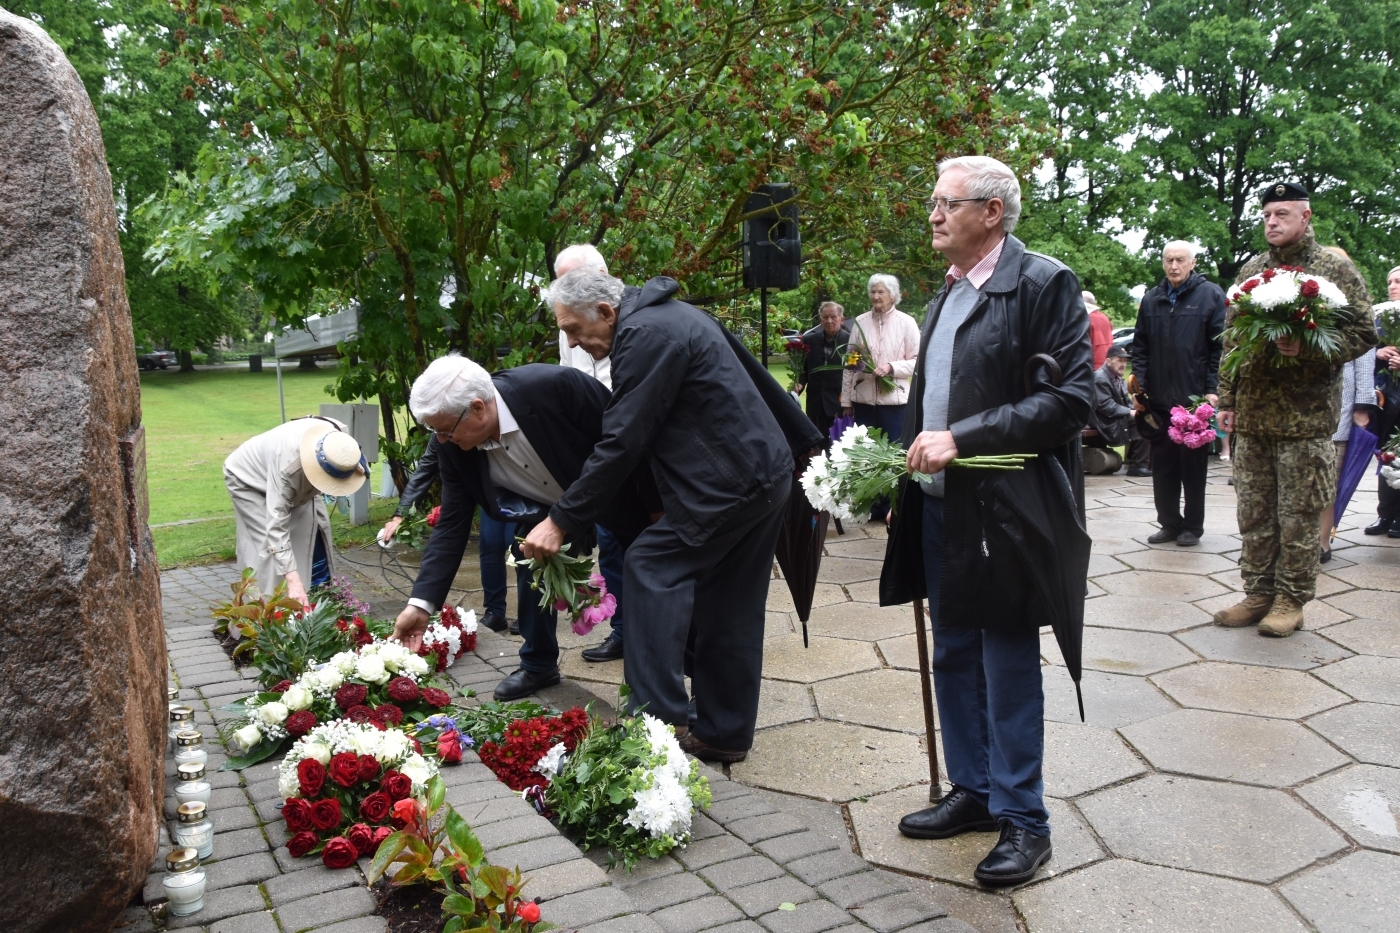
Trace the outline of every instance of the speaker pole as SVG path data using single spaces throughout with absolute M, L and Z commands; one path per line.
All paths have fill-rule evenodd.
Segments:
M 768 310 L 767 287 L 760 288 L 761 356 L 763 365 L 766 370 L 769 362 L 768 343 Z

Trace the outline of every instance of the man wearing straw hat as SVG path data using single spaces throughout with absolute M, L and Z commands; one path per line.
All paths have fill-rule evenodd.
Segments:
M 234 506 L 236 526 L 236 556 L 240 567 L 253 569 L 261 590 L 269 592 L 285 578 L 288 595 L 308 606 L 307 587 L 329 581 L 333 560 L 328 512 L 320 494 L 345 497 L 358 489 L 368 478 L 368 468 L 359 445 L 341 423 L 320 416 L 292 420 L 244 442 L 224 462 L 224 478 Z

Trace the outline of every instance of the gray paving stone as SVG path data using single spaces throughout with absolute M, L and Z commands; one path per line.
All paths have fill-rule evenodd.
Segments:
M 706 933 L 764 933 L 764 928 L 760 926 L 755 922 L 751 920 L 737 921 L 739 922 L 728 923 L 711 929 Z
M 639 914 L 634 914 L 624 917 L 616 918 L 605 922 L 583 928 L 577 933 L 665 933 L 664 929 L 647 917 Z
M 741 841 L 730 836 L 721 836 L 692 843 L 683 849 L 676 850 L 671 854 L 689 870 L 694 871 L 717 862 L 740 858 L 751 855 L 753 851 Z
M 1308 720 L 1308 726 L 1336 744 L 1349 754 L 1363 762 L 1400 768 L 1400 718 L 1393 707 L 1384 704 L 1356 703 L 1320 714 Z
M 817 890 L 824 896 L 843 908 L 850 909 L 893 894 L 902 893 L 905 889 L 879 873 L 872 871 L 849 875 L 826 882 L 818 886 Z
M 1285 639 L 1260 638 L 1254 627 L 1229 628 L 1210 625 L 1176 635 L 1180 641 L 1209 660 L 1307 670 L 1350 656 L 1350 652 L 1308 630 L 1300 631 Z
M 854 916 L 879 933 L 891 933 L 915 924 L 946 916 L 947 911 L 927 897 L 921 897 L 905 891 L 872 902 L 851 912 Z
M 601 887 L 567 895 L 544 903 L 542 907 L 543 919 L 561 926 L 578 927 L 612 919 L 635 911 L 635 906 L 628 896 L 615 887 Z
M 788 875 L 779 877 L 727 891 L 726 896 L 750 917 L 758 917 L 777 909 L 778 905 L 785 903 L 802 903 L 816 899 L 819 895 L 815 889 Z
M 799 833 L 785 835 L 766 840 L 757 844 L 754 848 L 783 864 L 810 856 L 818 853 L 842 848 L 843 843 L 819 833 L 808 831 Z
M 759 855 L 751 855 L 740 858 L 716 863 L 699 870 L 698 874 L 718 891 L 725 892 L 738 887 L 780 877 L 786 874 L 779 865 L 769 859 Z
M 375 909 L 376 900 L 369 890 L 361 886 L 351 889 L 334 891 L 300 899 L 279 908 L 277 912 L 285 933 L 289 933 L 325 927 L 336 922 L 369 914 Z
M 1337 862 L 1306 874 L 1282 886 L 1282 895 L 1324 933 L 1361 933 L 1365 931 L 1393 930 L 1400 913 L 1400 856 L 1360 850 Z
M 532 871 L 527 879 L 527 896 L 547 900 L 608 884 L 607 876 L 600 868 L 584 857 Z
M 635 865 L 630 873 L 619 867 L 609 872 L 608 876 L 613 883 L 627 889 L 634 885 L 684 871 L 683 867 L 671 856 L 664 856 L 657 859 L 644 858 Z M 604 858 L 605 854 L 595 849 L 590 855 L 600 858 Z
M 1085 627 L 1083 663 L 1085 669 L 1108 673 L 1146 675 L 1192 662 L 1197 659 L 1192 653 L 1169 636 L 1155 633 Z M 1042 636 L 1042 655 L 1052 664 L 1064 666 L 1052 634 L 1046 631 Z
M 717 895 L 711 895 L 653 912 L 649 917 L 668 933 L 697 933 L 725 923 L 743 919 L 743 914 L 732 903 Z
M 263 886 L 275 908 L 279 908 L 297 901 L 328 892 L 362 885 L 362 880 L 354 870 L 333 870 L 316 861 L 301 870 L 269 878 Z M 308 858 L 302 862 L 311 862 Z
M 494 782 L 498 780 L 495 774 L 484 765 L 478 763 L 464 764 L 454 767 L 443 767 L 439 773 L 445 786 L 450 787 L 466 784 L 487 781 Z
M 1146 768 L 1115 732 L 1078 723 L 1047 722 L 1045 726 L 1044 781 L 1046 794 L 1063 798 L 1073 797 L 1145 772 Z
M 706 896 L 712 893 L 708 885 L 697 875 L 681 872 L 652 879 L 627 887 L 626 891 L 640 910 L 649 913 Z
M 1347 702 L 1347 696 L 1323 683 L 1311 674 L 1296 670 L 1215 662 L 1203 662 L 1150 677 L 1164 691 L 1186 707 L 1287 719 L 1298 719 Z M 1322 668 L 1313 673 L 1319 674 L 1330 668 Z
M 1083 695 L 1086 723 L 1099 728 L 1114 729 L 1173 711 L 1177 706 L 1146 680 L 1137 676 L 1085 670 L 1082 674 L 1080 687 Z M 1059 666 L 1044 666 L 1042 675 L 1046 720 L 1079 725 L 1080 717 L 1074 686 L 1067 669 Z
M 758 816 L 778 813 L 777 808 L 766 799 L 758 795 L 746 793 L 742 795 L 733 795 L 726 799 L 715 799 L 705 813 L 712 819 L 723 825 Z
M 319 928 L 317 933 L 386 933 L 387 927 L 387 921 L 381 918 L 368 916 L 343 921 Z
M 526 873 L 551 865 L 573 860 L 579 858 L 579 851 L 572 842 L 560 836 L 553 836 L 502 848 L 489 852 L 492 863 L 509 867 L 519 867 L 521 871 Z
M 1363 847 L 1400 854 L 1400 770 L 1372 765 L 1355 765 L 1338 772 L 1331 774 L 1298 789 L 1300 795 Z
M 255 691 L 255 685 L 236 678 L 223 682 L 216 682 L 198 687 L 199 691 L 211 706 L 222 705 L 233 701 L 239 697 L 248 695 Z
M 693 816 L 691 831 L 691 840 L 696 841 L 726 834 L 726 829 L 707 817 L 702 813 L 698 813 Z
M 266 904 L 261 893 L 256 885 L 243 885 L 218 890 L 206 893 L 204 908 L 197 914 L 197 921 L 206 924 L 210 924 L 226 918 L 248 913 L 259 912 L 266 909 Z
M 960 920 L 949 917 L 918 924 L 908 928 L 900 933 L 979 933 L 975 928 Z
M 279 796 L 258 801 L 251 809 L 258 819 L 265 823 L 280 824 L 284 822 L 281 813 L 281 807 L 285 800 Z
M 266 850 L 238 857 L 211 862 L 204 866 L 206 873 L 206 890 L 216 890 L 221 888 L 260 883 L 280 875 L 276 863 Z
M 192 688 L 199 689 L 207 698 L 209 691 L 204 688 L 231 682 L 236 682 L 240 679 L 236 671 L 228 667 L 224 667 L 220 670 L 212 670 L 186 676 L 180 676 L 180 684 L 182 688 Z M 239 689 L 246 691 L 247 687 L 240 685 Z
M 1119 730 L 1154 766 L 1163 770 L 1275 787 L 1287 787 L 1346 764 L 1348 760 L 1298 724 L 1280 720 L 1196 710 L 1183 710 Z
M 269 910 L 259 913 L 250 913 L 223 920 L 213 924 L 210 929 L 210 933 L 280 933 L 280 929 L 274 916 Z
M 496 849 L 534 839 L 556 836 L 558 832 L 557 828 L 547 820 L 537 814 L 512 818 L 475 828 L 476 835 L 486 849 Z
M 809 885 L 818 885 L 843 876 L 869 870 L 870 866 L 861 858 L 846 850 L 836 850 L 807 857 L 785 865 L 787 870 Z
M 771 933 L 820 933 L 850 924 L 852 916 L 827 900 L 815 900 L 796 905 L 796 909 L 791 911 L 777 910 L 758 918 L 758 923 Z
M 265 779 L 255 781 L 245 773 L 244 778 L 246 794 L 252 802 L 257 803 L 267 800 L 282 800 L 278 785 L 277 778 Z
M 214 854 L 221 860 L 234 858 L 255 853 L 265 853 L 268 849 L 268 844 L 261 830 L 257 828 L 244 829 L 227 832 L 218 831 L 217 824 L 214 845 Z
M 532 805 L 526 802 L 517 795 L 502 798 L 496 797 L 462 805 L 456 808 L 459 814 L 475 829 L 506 820 L 538 815 Z
M 1351 697 L 1360 701 L 1390 704 L 1400 704 L 1400 658 L 1358 656 L 1319 668 L 1314 672 L 1317 676 Z
M 723 772 L 701 762 L 702 772 L 706 775 L 710 782 L 712 794 L 712 801 L 716 802 L 737 797 L 752 796 L 752 790 L 746 785 L 738 781 L 734 781 L 724 776 Z
M 498 781 L 487 782 L 483 781 L 457 785 L 446 788 L 445 800 L 459 810 L 472 804 L 486 801 L 513 797 L 519 800 L 519 794 Z

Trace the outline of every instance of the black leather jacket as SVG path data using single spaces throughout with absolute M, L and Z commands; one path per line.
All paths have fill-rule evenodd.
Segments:
M 430 435 L 428 443 L 400 497 L 394 516 L 406 515 L 407 510 L 419 502 L 439 475 L 439 444 L 436 435 Z

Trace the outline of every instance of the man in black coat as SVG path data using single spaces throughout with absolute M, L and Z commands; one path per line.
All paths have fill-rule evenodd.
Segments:
M 803 373 L 795 389 L 799 394 L 806 388 L 806 413 L 823 436 L 828 434 L 835 419 L 841 412 L 840 395 L 843 377 L 841 349 L 850 342 L 851 324 L 844 320 L 844 308 L 836 302 L 826 301 L 819 308 L 820 325 L 804 332 L 801 338 L 808 349 Z M 835 369 L 821 369 L 832 366 L 839 367 Z
M 933 244 L 952 264 L 946 283 L 928 307 L 902 436 L 911 470 L 932 475 L 930 480 L 901 482 L 880 584 L 882 606 L 928 597 L 934 632 L 933 674 L 951 792 L 936 806 L 904 816 L 898 828 L 912 838 L 937 839 L 1000 828 L 1000 839 L 974 872 L 986 885 L 1007 886 L 1027 882 L 1051 855 L 1049 816 L 1043 801 L 1044 712 L 1039 631 L 1044 624 L 1081 632 L 1089 542 L 1083 526 L 1083 479 L 1078 435 L 1090 416 L 1093 376 L 1089 322 L 1075 274 L 1055 259 L 1029 252 L 1010 232 L 1020 213 L 1020 182 L 1007 166 L 987 157 L 965 157 L 941 162 L 932 210 Z M 1020 471 L 992 471 L 949 466 L 956 457 L 1014 453 L 1040 454 Z
M 664 505 L 664 516 L 641 533 L 626 554 L 624 570 L 629 632 L 624 665 L 634 704 L 676 728 L 686 752 L 711 761 L 742 761 L 753 742 L 761 674 L 766 600 L 776 542 L 792 482 L 794 446 L 805 452 L 820 444 L 820 436 L 791 397 L 712 316 L 673 298 L 679 287 L 671 278 L 655 278 L 625 298 L 621 280 L 581 269 L 557 280 L 548 293 L 559 325 L 570 341 L 598 358 L 612 354 L 613 400 L 604 417 L 603 435 L 578 479 L 521 546 L 527 556 L 553 553 L 566 533 L 586 529 L 617 487 L 639 464 L 649 464 Z M 690 723 L 684 677 L 688 641 L 693 652 L 694 723 Z
M 603 414 L 611 395 L 598 380 L 569 367 L 536 363 L 489 375 L 476 363 L 454 354 L 434 361 L 414 383 L 409 404 L 415 416 L 438 437 L 443 509 L 425 550 L 409 603 L 396 620 L 395 635 L 416 651 L 429 620 L 447 598 L 469 537 L 473 514 L 478 507 L 496 520 L 532 527 L 578 478 L 595 445 L 602 437 Z M 528 568 L 518 567 L 520 667 L 495 689 L 496 700 L 515 700 L 559 682 L 556 613 L 539 608 L 539 594 L 528 589 L 533 578 Z M 623 475 L 599 507 L 597 524 L 609 529 L 626 547 L 648 522 L 648 512 L 656 507 L 655 489 L 645 469 Z M 579 529 L 575 542 L 591 547 L 589 527 Z
M 1135 465 L 1145 467 L 1148 460 L 1148 444 L 1139 434 L 1123 377 L 1129 354 L 1124 348 L 1109 347 L 1104 364 L 1094 374 L 1095 398 L 1089 426 L 1085 431 L 1083 456 L 1086 473 L 1092 475 L 1112 475 L 1122 466 L 1123 460 L 1112 448 L 1125 445 L 1130 469 Z
M 1145 294 L 1140 304 L 1131 352 L 1134 376 L 1159 424 L 1167 425 L 1173 406 L 1191 407 L 1191 397 L 1203 397 L 1214 406 L 1218 405 L 1217 386 L 1225 317 L 1225 296 L 1221 288 L 1195 272 L 1194 246 L 1174 240 L 1163 249 L 1164 280 Z M 1160 530 L 1148 538 L 1150 543 L 1159 544 L 1174 541 L 1180 546 L 1196 546 L 1203 531 L 1209 447 L 1191 448 L 1171 441 L 1164 429 L 1151 442 L 1153 489 Z M 1180 504 L 1184 494 L 1184 516 Z

